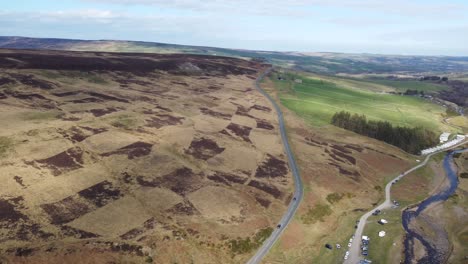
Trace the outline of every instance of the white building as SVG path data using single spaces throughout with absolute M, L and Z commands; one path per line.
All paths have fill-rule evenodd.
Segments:
M 456 138 L 441 145 L 436 146 L 428 149 L 422 150 L 420 154 L 425 155 L 442 150 L 448 148 L 449 148 L 465 140 L 465 136 L 463 135 L 457 135 Z
M 446 132 L 445 132 L 441 134 L 439 138 L 440 139 L 440 143 L 444 143 L 444 142 L 448 141 L 448 139 L 450 135 L 450 133 Z

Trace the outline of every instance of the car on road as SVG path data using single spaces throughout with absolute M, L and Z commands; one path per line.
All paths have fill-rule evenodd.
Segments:
M 281 224 L 278 224 L 277 227 L 278 229 L 281 228 Z
M 348 243 L 348 247 L 351 247 L 352 245 L 352 243 Z
M 292 199 L 295 201 L 298 199 L 295 197 Z

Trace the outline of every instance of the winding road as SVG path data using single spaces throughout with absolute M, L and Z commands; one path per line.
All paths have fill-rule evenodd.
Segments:
M 349 255 L 348 259 L 344 261 L 344 264 L 356 264 L 363 259 L 360 254 L 360 243 L 363 231 L 368 218 L 373 212 L 377 210 L 381 210 L 391 208 L 392 204 L 390 194 L 393 183 L 397 180 L 399 180 L 406 175 L 426 165 L 430 158 L 434 155 L 439 153 L 459 146 L 468 142 L 464 141 L 447 149 L 442 150 L 430 154 L 425 158 L 423 162 L 399 175 L 388 183 L 385 188 L 385 201 L 362 216 L 359 221 L 357 228 L 354 234 L 355 238 L 349 251 Z
M 292 219 L 303 197 L 303 185 L 296 162 L 292 153 L 286 133 L 286 129 L 284 123 L 283 114 L 280 108 L 270 95 L 265 92 L 260 86 L 262 79 L 271 72 L 272 68 L 269 68 L 256 79 L 255 85 L 257 90 L 271 102 L 277 112 L 280 132 L 285 152 L 288 159 L 288 163 L 294 178 L 295 192 L 286 212 L 278 224 L 279 227 L 275 228 L 269 238 L 265 240 L 254 256 L 246 263 L 250 264 L 255 264 L 260 262 L 273 246 Z

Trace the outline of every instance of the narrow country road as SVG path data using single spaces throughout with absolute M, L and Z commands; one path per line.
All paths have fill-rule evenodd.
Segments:
M 273 68 L 269 68 L 256 79 L 255 85 L 257 90 L 271 102 L 277 112 L 280 132 L 285 152 L 288 158 L 288 163 L 294 179 L 295 190 L 293 198 L 290 203 L 286 212 L 278 224 L 280 226 L 275 228 L 269 238 L 265 240 L 263 244 L 256 253 L 247 263 L 252 264 L 260 263 L 262 259 L 269 251 L 285 229 L 293 217 L 303 196 L 303 186 L 299 171 L 292 153 L 286 133 L 282 112 L 280 108 L 270 95 L 265 92 L 260 86 L 261 81 Z
M 436 154 L 459 146 L 468 142 L 464 141 L 460 143 L 449 148 L 432 153 L 427 156 L 426 157 L 423 162 L 399 175 L 388 183 L 385 188 L 385 201 L 362 216 L 359 221 L 357 228 L 354 234 L 355 238 L 349 251 L 349 255 L 348 259 L 344 261 L 344 264 L 356 264 L 363 259 L 360 254 L 360 244 L 363 231 L 368 218 L 374 211 L 378 210 L 389 209 L 392 205 L 390 193 L 391 191 L 392 183 L 410 173 L 426 165 L 429 160 L 432 156 Z

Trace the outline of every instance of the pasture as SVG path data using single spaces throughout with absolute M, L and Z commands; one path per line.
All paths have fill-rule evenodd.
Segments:
M 293 111 L 314 125 L 322 126 L 330 123 L 331 118 L 335 112 L 344 110 L 353 113 L 366 115 L 369 119 L 376 120 L 385 120 L 390 122 L 395 125 L 414 127 L 420 126 L 436 131 L 454 131 L 454 129 L 441 122 L 446 112 L 445 108 L 420 97 L 412 96 L 406 96 L 370 91 L 370 89 L 354 89 L 361 83 L 367 83 L 363 80 L 350 82 L 343 78 L 333 77 L 331 78 L 327 76 L 323 78 L 317 75 L 293 74 L 282 74 L 285 80 L 278 80 L 278 75 L 274 74 L 271 78 L 275 83 L 281 103 L 289 109 Z M 368 83 L 367 87 L 377 87 L 375 83 Z M 389 90 L 393 88 L 380 84 L 376 84 Z M 302 80 L 302 83 L 294 82 L 298 79 Z M 406 84 L 405 87 L 412 88 Z M 418 89 L 417 86 L 412 89 Z M 351 85 L 355 87 L 348 87 Z

